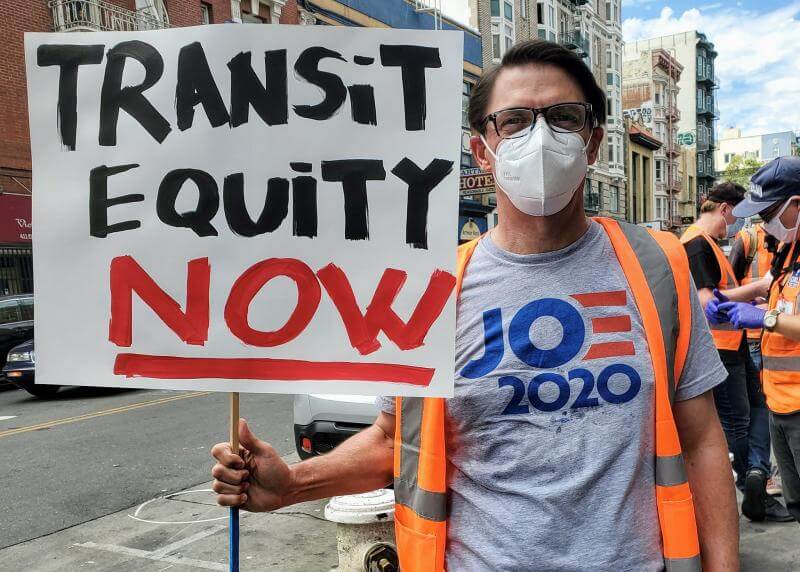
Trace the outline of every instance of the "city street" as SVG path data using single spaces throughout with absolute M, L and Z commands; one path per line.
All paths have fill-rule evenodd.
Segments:
M 212 462 L 209 450 L 214 443 L 226 440 L 228 433 L 228 398 L 226 394 L 135 390 L 127 391 L 76 387 L 63 389 L 54 400 L 40 400 L 21 390 L 0 389 L 0 483 L 0 504 L 3 508 L 0 523 L 0 549 L 33 539 L 125 509 L 164 494 L 178 491 L 209 481 Z M 271 442 L 282 455 L 294 452 L 291 419 L 292 396 L 247 394 L 241 397 L 241 412 L 260 437 Z

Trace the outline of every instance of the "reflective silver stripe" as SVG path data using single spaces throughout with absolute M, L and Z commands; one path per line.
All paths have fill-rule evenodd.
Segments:
M 678 299 L 672 268 L 666 255 L 656 241 L 645 228 L 625 223 L 620 223 L 620 227 L 635 253 L 643 271 L 654 300 L 661 328 L 665 348 L 668 382 L 668 389 L 670 402 L 674 402 L 675 387 L 674 368 L 678 334 L 679 334 Z
M 408 483 L 400 479 L 394 479 L 394 486 L 396 501 L 410 508 L 418 515 L 429 520 L 436 521 L 445 521 L 447 516 L 447 495 L 444 493 L 434 493 L 420 488 L 415 484 Z
M 420 433 L 424 404 L 424 399 L 417 397 L 402 397 L 401 402 L 401 439 L 400 462 L 400 476 L 394 480 L 395 498 L 397 502 L 410 508 L 418 515 L 429 520 L 438 521 L 446 521 L 446 494 L 427 491 L 418 486 L 419 456 L 421 444 Z
M 420 437 L 420 430 L 422 423 L 422 414 L 424 403 L 423 398 L 417 397 L 402 397 L 401 402 L 401 440 L 400 463 L 400 479 L 412 486 L 416 487 L 419 467 Z
M 669 572 L 702 572 L 702 568 L 701 559 L 699 555 L 693 557 L 680 559 L 665 559 L 666 571 Z
M 684 460 L 682 454 L 664 457 L 660 456 L 656 456 L 656 485 L 665 487 L 679 485 L 687 482 L 687 477 L 685 469 Z
M 762 355 L 763 363 L 763 367 L 765 370 L 778 371 L 800 372 L 800 356 L 787 356 L 781 357 Z

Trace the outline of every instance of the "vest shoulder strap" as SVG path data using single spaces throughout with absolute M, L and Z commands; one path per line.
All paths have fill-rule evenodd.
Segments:
M 482 237 L 480 237 L 461 245 L 457 249 L 456 272 L 456 297 L 460 294 L 466 267 Z
M 648 288 L 654 302 L 666 355 L 670 394 L 673 394 L 684 367 L 691 334 L 692 313 L 690 276 L 688 258 L 680 241 L 672 234 L 604 218 L 596 218 L 598 222 L 605 228 L 632 289 Z M 634 292 L 634 297 L 638 297 L 639 292 Z
M 758 238 L 758 232 L 755 226 L 750 226 L 749 228 L 742 230 L 743 236 L 748 238 L 742 241 L 745 247 L 746 267 L 749 269 L 757 253 L 760 246 Z

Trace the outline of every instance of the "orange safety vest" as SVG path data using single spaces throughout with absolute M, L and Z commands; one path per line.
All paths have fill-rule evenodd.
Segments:
M 773 255 L 767 250 L 765 242 L 766 234 L 761 223 L 753 227 L 755 230 L 755 244 L 751 244 L 753 238 L 753 234 L 750 230 L 746 229 L 740 231 L 739 236 L 743 243 L 744 253 L 745 257 L 750 257 L 752 252 L 752 261 L 746 274 L 741 281 L 741 285 L 745 285 L 764 277 L 770 269 Z M 762 329 L 746 329 L 748 339 L 756 341 L 760 339 Z
M 739 286 L 729 262 L 724 253 L 713 238 L 696 225 L 690 225 L 680 239 L 681 243 L 685 244 L 699 236 L 705 238 L 712 248 L 719 266 L 721 277 L 717 289 L 722 290 L 732 289 Z M 735 328 L 729 323 L 722 324 L 709 324 L 714 342 L 718 350 L 738 350 L 742 341 L 744 331 Z
M 762 338 L 762 357 L 763 361 L 762 378 L 763 389 L 769 409 L 777 414 L 786 414 L 800 411 L 800 342 L 792 340 L 778 333 L 764 330 Z M 797 278 L 792 270 L 774 281 L 770 292 L 769 309 L 779 308 L 786 313 L 798 315 L 798 294 L 800 294 L 800 273 Z M 791 251 L 787 260 L 791 260 Z
M 700 551 L 693 503 L 672 408 L 676 385 L 684 366 L 691 332 L 690 274 L 685 250 L 672 235 L 604 218 L 596 218 L 609 236 L 641 314 L 655 378 L 655 471 L 657 508 L 664 556 L 667 570 L 694 572 L 701 570 Z M 445 399 L 439 398 L 397 397 L 396 402 L 396 423 L 394 455 L 395 523 L 397 548 L 402 572 L 440 572 L 444 571 L 447 534 L 447 466 L 445 428 Z M 457 292 L 459 292 L 466 267 L 479 239 L 459 246 L 457 262 Z

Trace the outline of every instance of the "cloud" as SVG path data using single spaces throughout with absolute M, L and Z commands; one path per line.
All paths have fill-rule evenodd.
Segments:
M 443 14 L 465 25 L 469 25 L 470 12 L 468 0 L 441 0 L 441 9 Z M 430 6 L 434 4 L 434 2 L 429 2 Z
M 640 6 L 644 6 L 650 4 L 652 4 L 658 0 L 622 0 L 622 7 L 625 8 Z
M 764 12 L 745 8 L 741 6 L 692 8 L 677 15 L 670 7 L 664 7 L 658 17 L 650 19 L 628 18 L 623 23 L 623 31 L 626 42 L 694 30 L 704 32 L 715 45 L 718 54 L 716 72 L 722 83 L 717 93 L 721 112 L 720 126 L 738 126 L 748 133 L 800 129 L 800 60 L 797 56 L 800 45 L 800 1 L 795 0 L 780 8 Z

